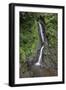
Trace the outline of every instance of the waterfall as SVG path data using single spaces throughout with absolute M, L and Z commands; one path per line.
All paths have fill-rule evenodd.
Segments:
M 35 64 L 36 66 L 40 66 L 41 64 L 42 58 L 42 54 L 44 47 L 44 45 L 42 45 L 40 51 L 39 57 L 37 62 Z M 41 23 L 39 23 L 39 28 L 40 36 L 42 40 L 43 44 L 44 42 L 44 38 L 43 29 Z
M 41 23 L 39 23 L 39 28 L 42 41 L 43 43 L 44 41 L 43 29 Z
M 42 53 L 44 46 L 45 45 L 43 45 L 40 50 L 39 59 L 38 57 L 38 62 L 35 63 L 36 66 L 37 64 L 37 66 L 41 64 L 42 57 Z

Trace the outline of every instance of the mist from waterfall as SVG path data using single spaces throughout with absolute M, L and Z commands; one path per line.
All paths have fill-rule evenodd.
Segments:
M 37 62 L 35 64 L 36 66 L 40 66 L 41 64 L 42 59 L 42 55 L 44 47 L 44 45 L 42 45 L 40 51 L 39 57 Z M 41 23 L 39 21 L 39 26 L 40 38 L 41 38 L 43 43 L 44 43 L 44 38 L 43 29 Z

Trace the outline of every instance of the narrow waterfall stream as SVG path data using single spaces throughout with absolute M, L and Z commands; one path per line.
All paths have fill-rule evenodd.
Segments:
M 38 60 L 35 64 L 35 65 L 40 66 L 42 58 L 42 53 L 44 46 L 45 45 L 43 45 L 40 50 L 40 52 Z
M 44 47 L 44 45 L 42 45 L 40 51 L 39 57 L 37 62 L 35 64 L 36 66 L 40 66 L 41 64 L 42 58 L 42 54 Z M 41 23 L 39 21 L 39 27 L 40 37 L 43 43 L 44 43 L 44 38 L 43 29 Z
M 41 23 L 39 21 L 39 31 L 40 29 L 39 33 L 40 31 L 40 36 L 42 40 L 42 42 L 44 42 L 44 38 L 43 29 Z

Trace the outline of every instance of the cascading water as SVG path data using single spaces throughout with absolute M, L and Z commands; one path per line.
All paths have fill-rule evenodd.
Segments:
M 38 62 L 37 62 L 34 64 L 38 66 L 39 65 L 40 66 L 42 58 L 42 53 L 44 46 L 42 46 L 40 50 L 40 56 L 39 54 Z
M 44 47 L 44 45 L 42 45 L 40 51 L 39 57 L 37 62 L 35 64 L 36 66 L 40 66 L 41 64 L 42 58 L 42 54 Z M 40 36 L 42 40 L 43 44 L 44 42 L 44 38 L 43 29 L 41 23 L 39 21 L 39 31 L 40 29 L 39 33 L 40 31 Z
M 44 41 L 43 29 L 41 23 L 39 23 L 39 24 L 40 36 L 42 40 L 43 43 Z

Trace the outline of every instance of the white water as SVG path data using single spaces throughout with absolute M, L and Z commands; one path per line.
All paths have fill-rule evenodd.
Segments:
M 39 58 L 37 63 L 34 64 L 38 66 L 41 65 L 42 56 L 42 52 L 44 47 L 44 44 L 41 48 Z
M 39 28 L 41 36 L 42 42 L 44 42 L 44 38 L 43 31 L 41 23 L 39 23 Z
M 38 60 L 35 64 L 36 66 L 40 66 L 41 65 L 42 55 L 43 50 L 44 46 L 45 45 L 43 45 L 40 50 L 40 52 Z M 41 23 L 39 23 L 39 28 L 42 41 L 43 42 L 44 42 L 44 38 L 43 29 Z

